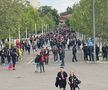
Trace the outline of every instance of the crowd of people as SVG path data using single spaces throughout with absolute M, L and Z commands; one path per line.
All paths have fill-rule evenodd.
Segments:
M 84 60 L 87 61 L 95 61 L 93 60 L 99 61 L 100 59 L 99 54 L 100 56 L 100 51 L 101 51 L 101 55 L 103 59 L 101 60 L 105 60 L 103 61 L 107 60 L 108 54 L 108 46 L 106 45 L 103 46 L 101 50 L 100 50 L 99 46 L 96 44 L 95 47 L 95 59 L 94 56 L 94 46 L 93 45 L 91 46 L 84 44 L 82 49 L 84 54 Z
M 52 51 L 54 58 L 54 62 L 61 62 L 61 66 L 64 66 L 65 64 L 65 53 L 66 47 L 69 51 L 71 48 L 73 56 L 72 58 L 72 62 L 76 62 L 78 61 L 77 56 L 77 51 L 82 49 L 84 54 L 84 60 L 89 61 L 94 61 L 94 48 L 92 39 L 90 42 L 90 40 L 86 43 L 85 41 L 81 41 L 81 40 L 77 38 L 76 32 L 73 30 L 68 29 L 70 28 L 64 27 L 59 27 L 52 31 L 45 34 L 38 35 L 38 36 L 30 34 L 29 37 L 29 38 L 22 42 L 16 42 L 16 44 L 15 46 L 11 46 L 11 48 L 4 47 L 0 52 L 1 60 L 1 62 L 0 62 L 2 65 L 6 63 L 10 64 L 11 63 L 12 63 L 14 68 L 12 69 L 15 69 L 15 65 L 21 58 L 22 60 L 23 53 L 27 51 L 30 56 L 31 49 L 32 47 L 33 52 L 38 52 L 38 49 L 42 50 L 36 55 L 35 63 L 39 63 L 39 62 L 41 63 L 36 65 L 39 66 L 40 64 L 40 69 L 42 66 L 44 70 L 44 64 L 41 62 L 45 62 L 45 64 L 48 64 L 49 60 L 49 52 Z M 102 48 L 102 54 L 103 60 L 107 60 L 108 56 L 108 46 L 106 45 L 105 47 L 105 44 Z M 96 43 L 95 50 L 96 59 L 97 61 L 101 58 L 99 58 L 100 50 L 99 46 Z M 44 49 L 44 46 L 48 44 L 50 44 L 51 50 L 48 49 L 48 47 Z M 42 58 L 38 60 L 39 57 L 41 57 Z M 44 60 L 41 60 L 42 59 Z
M 75 46 L 77 44 L 77 40 L 75 31 L 71 31 L 70 29 L 62 28 L 56 30 L 52 33 L 51 34 L 51 38 L 50 43 L 51 49 L 53 53 L 54 57 L 54 61 L 56 62 L 60 61 L 61 62 L 61 66 L 64 66 L 65 64 L 64 60 L 65 58 L 65 50 L 66 48 L 70 49 L 70 47 Z
M 1 61 L 2 66 L 3 65 L 8 64 L 9 66 L 13 65 L 13 70 L 15 70 L 15 66 L 18 61 L 21 60 L 22 60 L 23 53 L 23 49 L 22 44 L 21 45 L 17 47 L 18 46 L 13 46 L 10 48 L 5 47 L 0 51 Z
M 38 52 L 35 58 L 36 68 L 36 72 L 39 71 L 39 67 L 40 68 L 40 72 L 45 72 L 44 64 L 47 65 L 48 65 L 49 59 L 49 54 L 50 56 L 49 52 L 53 52 L 52 53 L 54 57 L 54 62 L 59 62 L 59 61 L 61 62 L 61 66 L 64 66 L 65 64 L 65 60 L 64 62 L 65 56 L 65 49 L 66 47 L 69 47 L 69 50 L 71 46 L 75 45 L 76 41 L 75 42 L 76 38 L 76 35 L 74 31 L 70 31 L 69 29 L 60 28 L 58 29 L 57 29 L 51 32 L 44 35 L 42 35 L 39 37 L 37 37 L 37 47 L 41 49 L 41 51 L 38 51 Z M 44 48 L 43 45 L 44 47 L 47 43 L 48 44 L 49 41 L 51 49 L 49 51 L 48 47 Z M 69 41 L 69 42 L 68 46 L 67 45 L 67 41 Z
M 36 68 L 36 72 L 39 72 L 39 67 L 40 69 L 40 73 L 45 72 L 44 64 L 47 65 L 48 65 L 49 59 L 49 50 L 47 46 L 44 50 L 44 47 L 42 47 L 41 51 L 37 53 L 36 57 L 35 58 Z
M 4 46 L 0 52 L 0 58 L 1 56 L 0 62 L 1 60 L 0 64 L 4 66 L 5 65 L 7 64 L 8 65 L 8 69 L 13 70 L 15 70 L 16 64 L 17 63 L 21 60 L 23 60 L 22 58 L 24 53 L 27 52 L 28 52 L 28 55 L 30 55 L 32 50 L 36 55 L 34 61 L 36 65 L 36 69 L 35 72 L 39 72 L 42 73 L 46 71 L 44 66 L 49 64 L 49 59 L 50 53 L 52 53 L 54 61 L 55 62 L 60 62 L 60 72 L 58 72 L 56 79 L 55 86 L 60 88 L 60 90 L 66 90 L 66 87 L 67 83 L 69 84 L 70 88 L 70 90 L 76 90 L 76 88 L 80 89 L 79 86 L 79 85 L 81 82 L 74 73 L 75 72 L 71 71 L 70 74 L 69 76 L 64 70 L 65 62 L 65 54 L 66 50 L 71 50 L 72 54 L 72 62 L 78 62 L 77 53 L 77 52 L 82 50 L 83 52 L 84 60 L 87 61 L 95 61 L 95 57 L 97 62 L 98 61 L 100 60 L 99 54 L 100 56 L 100 51 L 102 51 L 102 54 L 103 60 L 107 60 L 108 58 L 108 46 L 106 45 L 102 46 L 102 50 L 96 43 L 95 48 L 95 50 L 94 49 L 93 39 L 89 39 L 88 42 L 86 42 L 77 38 L 77 35 L 75 31 L 69 28 L 65 27 L 61 27 L 57 28 L 53 31 L 49 32 L 45 34 L 38 35 L 38 36 L 30 34 L 28 39 L 27 39 L 24 41 L 20 41 L 16 40 L 16 44 L 11 46 L 11 48 Z M 95 54 L 94 55 L 94 50 L 95 52 Z M 51 49 L 48 48 L 50 47 Z M 68 78 L 68 83 L 67 81 Z

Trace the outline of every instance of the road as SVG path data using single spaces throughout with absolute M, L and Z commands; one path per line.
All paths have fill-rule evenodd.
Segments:
M 53 57 L 52 53 L 50 56 L 50 60 L 49 65 L 47 65 L 45 66 L 46 72 L 44 73 L 36 73 L 35 70 L 35 65 L 31 62 L 35 56 L 35 53 L 33 53 L 30 55 L 29 55 L 26 53 L 24 53 L 23 61 L 21 61 L 16 65 L 16 69 L 15 71 L 11 71 L 7 70 L 7 67 L 1 67 L 0 65 L 0 90 L 60 90 L 54 86 L 55 80 L 56 75 L 59 70 L 60 64 L 61 63 L 56 63 L 53 61 Z M 70 70 L 74 70 L 75 73 L 82 82 L 80 86 L 81 90 L 108 90 L 108 72 L 107 67 L 108 69 L 108 64 L 106 63 L 96 63 L 98 64 L 91 63 L 87 63 L 83 61 L 83 55 L 81 50 L 78 51 L 77 56 L 79 61 L 77 63 L 73 63 L 71 62 L 72 54 L 71 49 L 70 51 L 66 51 L 65 66 L 65 70 L 69 75 L 69 72 Z M 67 85 L 67 89 L 65 90 L 70 90 L 69 87 L 69 85 Z

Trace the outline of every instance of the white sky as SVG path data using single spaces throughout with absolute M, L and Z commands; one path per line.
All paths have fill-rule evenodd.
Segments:
M 52 7 L 57 9 L 59 13 L 62 12 L 66 11 L 66 9 L 68 6 L 72 6 L 74 4 L 79 2 L 81 0 L 39 0 L 40 4 L 40 6 L 47 5 L 48 6 L 52 6 Z

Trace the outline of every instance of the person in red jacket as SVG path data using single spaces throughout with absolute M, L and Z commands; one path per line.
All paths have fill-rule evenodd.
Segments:
M 39 56 L 40 61 L 39 65 L 40 63 L 40 73 L 45 72 L 44 63 L 45 60 L 43 55 L 41 51 L 40 54 L 40 58 Z
M 45 50 L 43 46 L 41 50 L 42 55 L 45 55 Z

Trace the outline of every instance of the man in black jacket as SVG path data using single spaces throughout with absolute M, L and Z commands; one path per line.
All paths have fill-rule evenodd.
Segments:
M 72 57 L 72 62 L 76 61 L 77 62 L 76 52 L 77 53 L 76 45 L 74 45 L 72 49 L 73 59 Z
M 1 56 L 1 63 L 4 64 L 5 62 L 5 56 L 4 49 L 0 52 Z
M 58 80 L 57 83 L 58 81 L 58 85 L 60 89 L 61 90 L 66 90 L 66 86 L 67 82 L 66 81 L 67 77 L 67 73 L 64 71 L 64 67 L 60 67 L 60 72 L 58 72 L 56 80 Z
M 34 72 L 38 72 L 39 68 L 40 64 L 39 66 L 40 61 L 40 57 L 39 54 L 37 54 L 35 59 L 36 67 L 36 71 Z
M 103 60 L 107 60 L 107 52 L 108 54 L 107 49 L 105 44 L 102 48 Z
M 99 58 L 99 54 L 100 50 L 98 46 L 97 47 L 97 43 L 95 48 L 96 50 L 96 59 L 98 62 Z
M 47 46 L 44 52 L 45 56 L 44 54 L 45 58 L 45 64 L 48 65 L 49 59 L 49 50 Z
M 84 54 L 84 59 L 85 61 L 88 60 L 88 51 L 87 46 L 88 45 L 84 44 L 82 49 Z
M 17 55 L 16 51 L 12 51 L 14 52 L 11 51 L 12 62 L 13 64 L 13 70 L 15 70 L 16 60 Z

